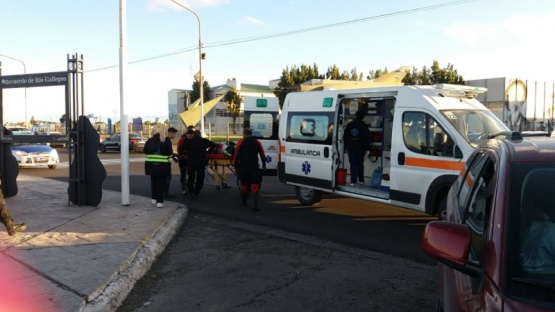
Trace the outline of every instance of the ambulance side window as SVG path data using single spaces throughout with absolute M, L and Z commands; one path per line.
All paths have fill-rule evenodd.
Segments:
M 430 155 L 445 157 L 454 157 L 454 142 L 448 133 L 444 131 L 437 121 L 431 116 L 422 112 L 407 112 L 403 114 L 403 137 L 405 145 L 408 149 L 416 153 Z
M 277 127 L 278 123 L 276 122 L 277 118 L 277 113 L 253 112 L 245 112 L 244 126 L 252 129 L 252 135 L 258 139 L 277 139 Z
M 289 142 L 307 143 L 318 144 L 331 144 L 328 133 L 329 126 L 333 123 L 333 113 L 307 112 L 293 112 L 288 114 L 287 133 L 286 141 Z

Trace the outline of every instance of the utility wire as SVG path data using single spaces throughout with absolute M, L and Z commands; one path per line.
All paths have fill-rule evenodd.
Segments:
M 386 18 L 432 10 L 478 1 L 480 0 L 459 0 L 433 5 L 398 11 L 362 18 L 324 25 L 295 30 L 272 34 L 253 37 L 236 39 L 205 44 L 203 44 L 203 49 L 236 44 L 260 40 L 264 40 L 274 38 L 321 30 L 330 28 L 339 27 L 351 24 Z M 129 64 L 134 64 L 162 58 L 196 50 L 198 49 L 198 46 L 194 46 L 183 49 L 129 62 Z M 118 67 L 118 65 L 109 66 L 85 71 L 88 72 L 98 71 Z

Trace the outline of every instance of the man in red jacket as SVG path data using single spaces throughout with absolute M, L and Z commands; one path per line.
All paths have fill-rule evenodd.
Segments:
M 259 192 L 262 180 L 262 173 L 259 165 L 258 156 L 260 156 L 260 160 L 262 164 L 262 170 L 266 170 L 266 157 L 262 145 L 256 138 L 252 137 L 252 130 L 249 128 L 245 128 L 243 134 L 243 138 L 238 142 L 235 150 L 233 163 L 238 172 L 241 183 L 240 187 L 241 193 L 241 201 L 240 205 L 244 207 L 247 205 L 247 201 L 249 189 L 252 191 L 254 203 L 254 210 L 259 212 L 259 202 L 260 194 Z

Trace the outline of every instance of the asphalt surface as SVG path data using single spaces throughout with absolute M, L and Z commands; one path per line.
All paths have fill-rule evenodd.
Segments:
M 218 217 L 198 212 L 190 211 L 184 225 L 144 278 L 140 280 L 117 312 L 183 311 L 373 311 L 413 312 L 435 310 L 436 286 L 436 268 L 400 258 L 338 244 L 311 236 L 296 234 L 268 227 Z
M 99 311 L 115 311 L 136 283 L 147 271 L 181 226 L 187 215 L 187 208 L 177 203 L 165 202 L 165 208 L 157 208 L 151 204 L 150 198 L 130 195 L 130 206 L 121 206 L 121 193 L 103 190 L 102 200 L 98 207 L 77 206 L 68 203 L 67 183 L 19 174 L 17 179 L 19 191 L 17 195 L 6 199 L 6 203 L 16 223 L 26 222 L 28 227 L 26 231 L 10 237 L 5 230 L 0 232 L 0 311 L 20 312 Z
M 435 293 L 435 268 L 409 260 L 350 247 L 309 236 L 291 233 L 270 227 L 250 224 L 198 213 L 188 220 L 188 209 L 182 204 L 165 201 L 165 208 L 155 208 L 148 197 L 130 195 L 130 206 L 121 206 L 121 193 L 104 190 L 101 204 L 97 208 L 67 204 L 67 183 L 19 174 L 18 178 L 19 194 L 6 200 L 15 221 L 28 223 L 26 232 L 11 237 L 0 231 L 0 294 L 0 311 L 117 311 L 169 311 L 340 311 L 423 311 L 433 309 Z M 152 276 L 169 275 L 170 279 L 156 285 L 159 289 L 138 297 L 134 294 L 146 289 L 135 284 L 150 270 L 143 280 L 148 281 Z M 174 237 L 167 253 L 162 252 Z

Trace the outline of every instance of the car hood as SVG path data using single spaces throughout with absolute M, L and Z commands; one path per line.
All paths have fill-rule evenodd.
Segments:
M 20 145 L 16 146 L 12 146 L 12 151 L 21 151 L 29 153 L 40 152 L 49 152 L 53 149 L 49 146 L 45 145 Z

